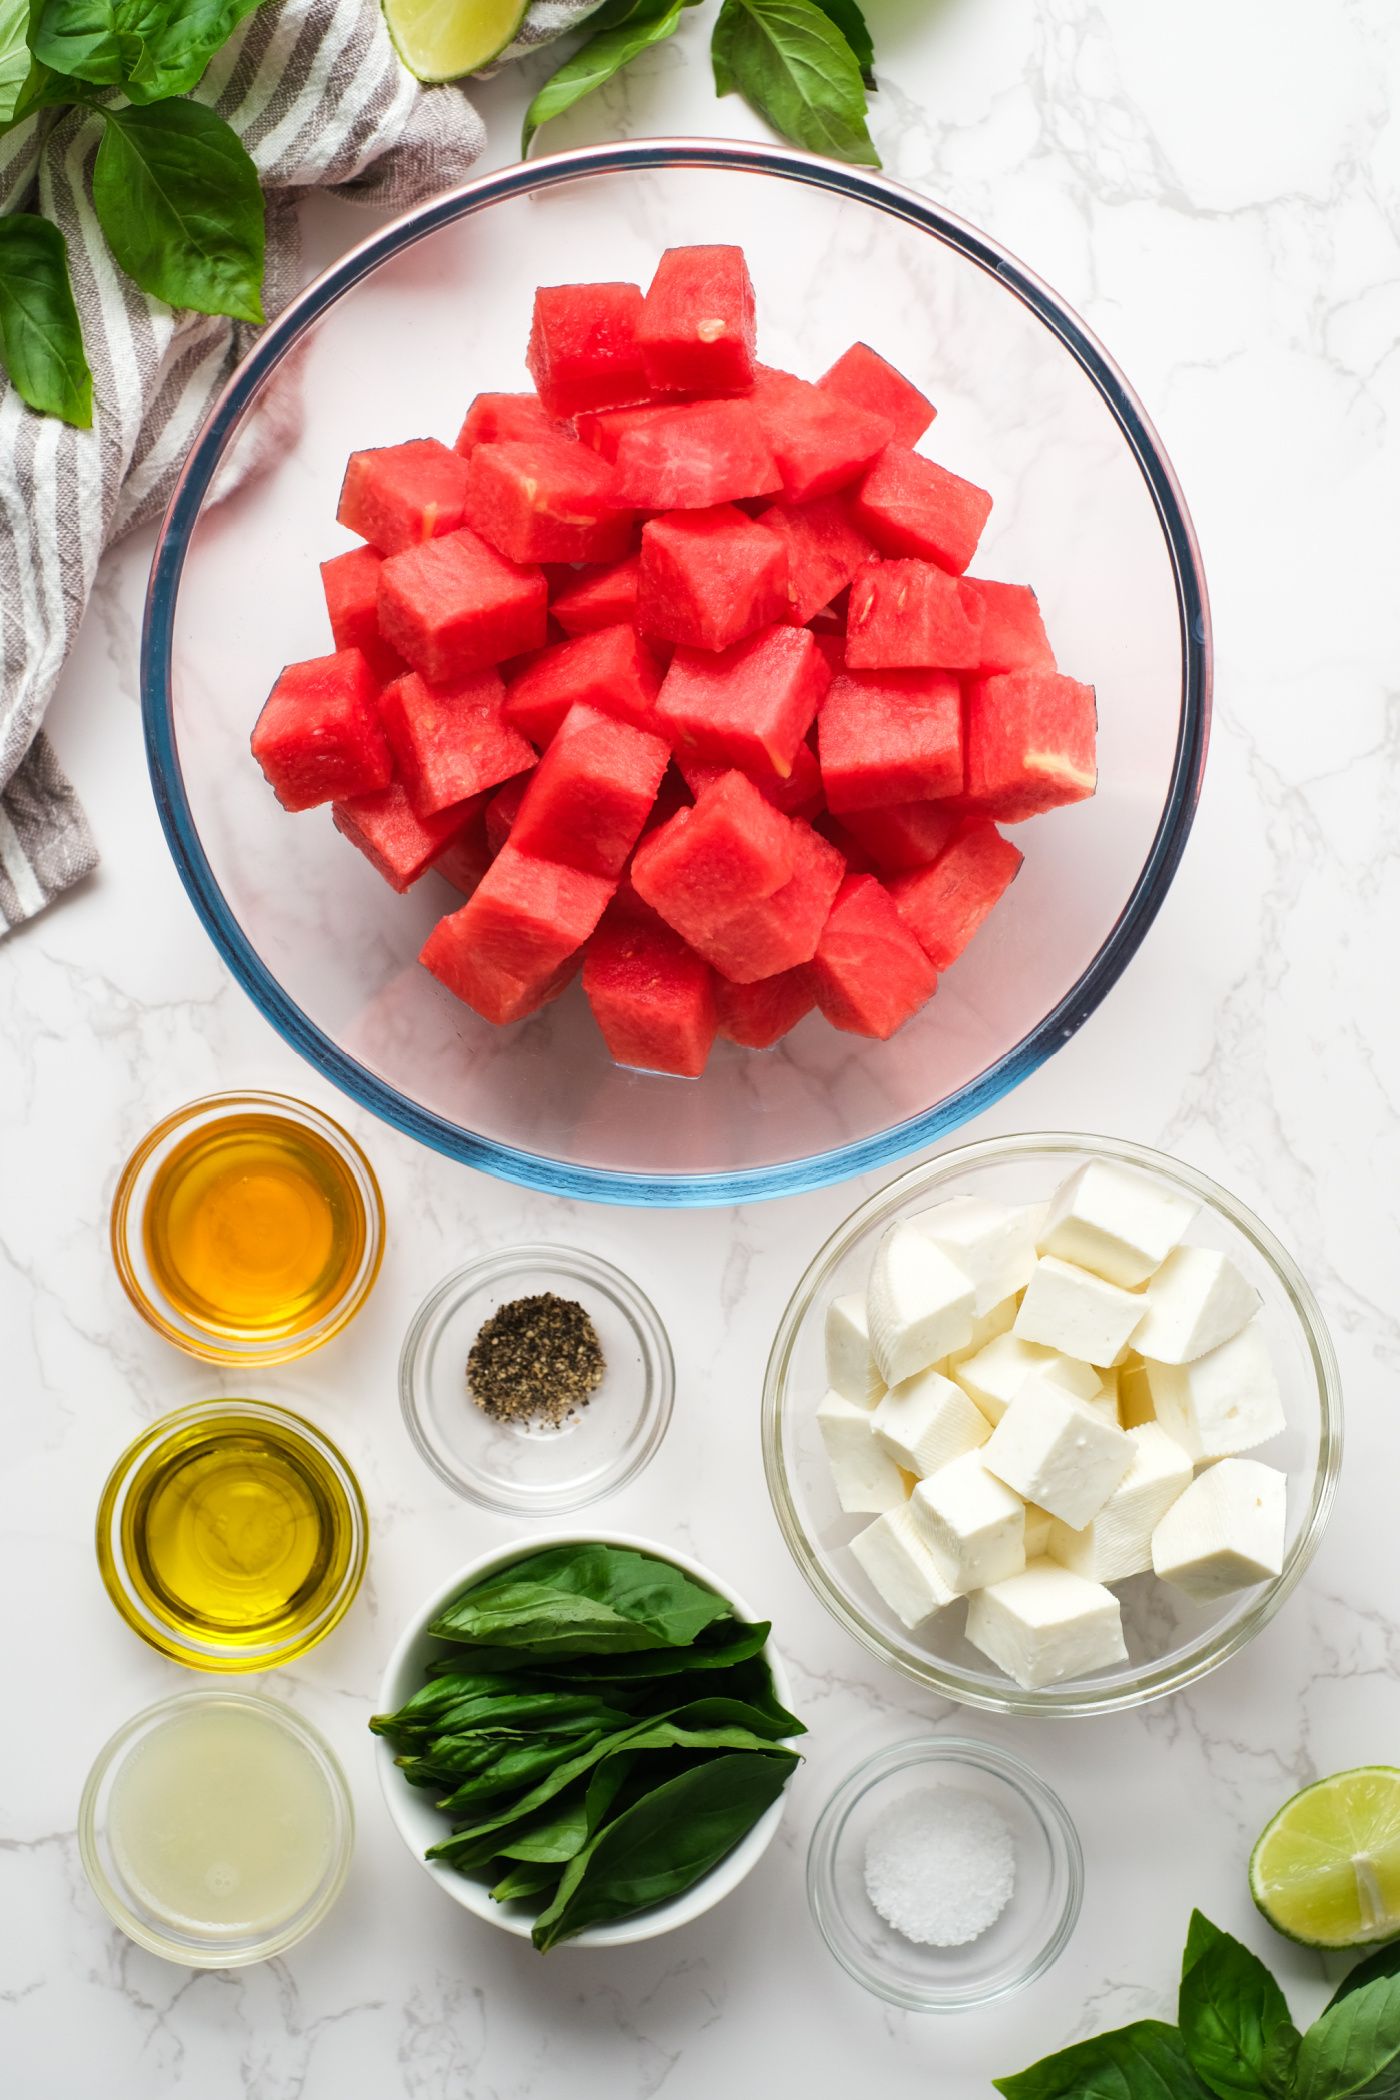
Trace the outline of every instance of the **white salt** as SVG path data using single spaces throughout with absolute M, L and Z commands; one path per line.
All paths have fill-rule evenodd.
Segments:
M 876 1821 L 867 1840 L 864 1865 L 865 1885 L 871 1903 L 887 1923 L 915 1944 L 949 1947 L 964 1945 L 982 1935 L 1003 1912 L 1013 1892 L 1016 1868 L 1011 1830 L 997 1809 L 981 1797 L 954 1787 L 939 1786 L 910 1793 L 886 1809 Z

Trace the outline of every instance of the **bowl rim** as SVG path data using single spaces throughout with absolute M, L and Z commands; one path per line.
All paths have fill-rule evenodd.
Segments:
M 510 1182 L 571 1198 L 627 1205 L 693 1207 L 764 1199 L 838 1183 L 926 1145 L 991 1107 L 1073 1036 L 1117 982 L 1158 912 L 1186 845 L 1201 787 L 1209 732 L 1213 654 L 1209 603 L 1197 538 L 1176 475 L 1140 400 L 1106 350 L 1067 304 L 998 243 L 932 201 L 884 176 L 773 145 L 687 138 L 653 138 L 560 153 L 479 177 L 408 212 L 340 257 L 272 322 L 224 389 L 188 456 L 163 521 L 152 565 L 143 625 L 141 673 L 143 723 L 154 796 L 166 841 L 188 895 L 226 965 L 272 1027 L 328 1080 L 387 1123 L 432 1148 Z M 1075 984 L 1026 1036 L 976 1078 L 934 1107 L 869 1136 L 798 1159 L 713 1173 L 657 1174 L 560 1162 L 472 1132 L 421 1105 L 366 1068 L 325 1034 L 291 999 L 253 947 L 222 894 L 195 827 L 178 757 L 171 683 L 177 593 L 194 526 L 237 422 L 259 388 L 324 312 L 389 256 L 494 203 L 595 175 L 667 168 L 710 168 L 778 177 L 858 200 L 922 230 L 996 279 L 1050 330 L 1094 386 L 1143 474 L 1166 544 L 1175 586 L 1182 653 L 1181 709 L 1169 789 L 1151 847 L 1112 930 Z
M 1084 1881 L 1083 1851 L 1077 1828 L 1059 1795 L 1024 1759 L 1003 1747 L 967 1736 L 930 1733 L 902 1739 L 866 1756 L 833 1788 L 814 1826 L 807 1857 L 806 1883 L 810 1912 L 831 1954 L 855 1980 L 875 1995 L 911 2011 L 933 2013 L 956 2012 L 1013 1994 L 1037 1979 L 1060 1957 L 1077 1923 L 1082 1905 Z M 977 1768 L 1001 1779 L 1029 1800 L 1044 1830 L 1051 1855 L 1061 1860 L 1066 1881 L 1065 1899 L 1051 1932 L 1021 1972 L 990 1988 L 974 1989 L 939 1998 L 893 1985 L 858 1959 L 835 1928 L 845 1919 L 834 1885 L 835 1855 L 851 1811 L 875 1785 L 905 1769 L 946 1764 Z
M 591 1542 L 634 1550 L 677 1567 L 729 1603 L 750 1624 L 760 1623 L 742 1596 L 704 1564 L 679 1549 L 636 1534 L 591 1527 L 573 1526 L 542 1532 L 482 1551 L 434 1589 L 408 1617 L 385 1665 L 379 1687 L 377 1712 L 392 1711 L 402 1697 L 397 1684 L 429 1619 L 471 1583 L 498 1568 L 556 1546 Z M 787 1787 L 732 1850 L 685 1892 L 667 1902 L 610 1924 L 592 1927 L 561 1945 L 587 1949 L 613 1947 L 657 1937 L 702 1915 L 733 1890 L 759 1862 L 777 1832 L 787 1801 Z M 448 1896 L 476 1917 L 519 1938 L 529 1938 L 532 1921 L 493 1904 L 484 1885 L 424 1856 L 403 1812 L 415 1794 L 397 1771 L 392 1747 L 385 1737 L 376 1736 L 374 1754 L 379 1782 L 391 1820 L 415 1861 Z M 763 1649 L 779 1702 L 791 1712 L 791 1691 L 785 1668 L 770 1636 Z
M 783 1313 L 765 1371 L 761 1426 L 764 1466 L 771 1503 L 788 1550 L 814 1593 L 849 1634 L 898 1673 L 966 1707 L 999 1713 L 1072 1719 L 1133 1708 L 1181 1689 L 1219 1666 L 1249 1642 L 1278 1611 L 1297 1585 L 1319 1544 L 1336 1492 L 1344 1446 L 1341 1374 L 1321 1309 L 1295 1261 L 1264 1222 L 1203 1172 L 1138 1142 L 1076 1132 L 1024 1132 L 963 1145 L 925 1160 L 870 1196 L 830 1235 L 806 1269 Z M 860 1233 L 950 1172 L 1030 1152 L 1061 1152 L 1068 1158 L 1105 1157 L 1161 1175 L 1220 1211 L 1249 1240 L 1280 1280 L 1296 1314 L 1316 1376 L 1320 1415 L 1318 1460 L 1307 1512 L 1281 1570 L 1245 1614 L 1186 1654 L 1145 1669 L 1117 1686 L 1078 1680 L 1071 1698 L 1061 1688 L 1023 1689 L 1007 1677 L 1004 1689 L 973 1686 L 932 1657 L 924 1660 L 894 1648 L 847 1597 L 807 1540 L 787 1482 L 781 1408 L 798 1329 L 841 1256 Z

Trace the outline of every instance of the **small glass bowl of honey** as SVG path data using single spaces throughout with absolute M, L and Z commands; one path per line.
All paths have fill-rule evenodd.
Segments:
M 101 1575 L 119 1614 L 134 1632 L 170 1658 L 199 1670 L 234 1673 L 267 1670 L 305 1654 L 340 1622 L 356 1595 L 366 1567 L 369 1522 L 358 1482 L 342 1454 L 306 1420 L 258 1400 L 222 1398 L 181 1409 L 151 1426 L 126 1449 L 106 1483 L 98 1511 L 96 1545 Z
M 134 1306 L 150 1324 L 184 1351 L 208 1361 L 259 1366 L 288 1362 L 320 1347 L 355 1317 L 376 1281 L 384 1247 L 384 1212 L 378 1183 L 364 1153 L 338 1124 L 304 1103 L 277 1094 L 248 1092 L 210 1096 L 176 1111 L 146 1136 L 122 1171 L 112 1209 L 112 1249 L 119 1277 Z

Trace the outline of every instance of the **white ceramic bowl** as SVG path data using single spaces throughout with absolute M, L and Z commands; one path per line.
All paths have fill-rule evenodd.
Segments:
M 430 1635 L 425 1629 L 444 1607 L 470 1585 L 522 1558 L 562 1545 L 592 1542 L 634 1550 L 672 1565 L 729 1603 L 740 1618 L 753 1624 L 758 1618 L 745 1601 L 713 1572 L 685 1554 L 642 1537 L 590 1528 L 538 1534 L 476 1557 L 438 1586 L 412 1615 L 389 1660 L 380 1688 L 378 1712 L 395 1712 L 423 1684 L 425 1665 L 437 1655 L 452 1653 L 452 1644 Z M 441 1889 L 475 1915 L 516 1936 L 528 1938 L 539 1907 L 526 1902 L 499 1904 L 491 1899 L 486 1881 L 473 1879 L 425 1855 L 451 1828 L 427 1791 L 410 1785 L 396 1766 L 394 1747 L 383 1738 L 376 1738 L 376 1763 L 388 1810 L 407 1847 Z M 690 1888 L 670 1901 L 616 1922 L 590 1928 L 563 1945 L 581 1947 L 618 1946 L 662 1935 L 702 1915 L 740 1884 L 766 1851 L 781 1821 L 786 1794 L 773 1804 L 732 1851 Z M 763 1650 L 778 1701 L 790 1708 L 790 1688 L 780 1660 L 771 1642 Z

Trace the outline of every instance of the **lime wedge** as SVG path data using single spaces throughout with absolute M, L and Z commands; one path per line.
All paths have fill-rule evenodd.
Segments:
M 1297 1942 L 1314 1948 L 1347 1948 L 1400 1937 L 1400 1768 L 1372 1766 L 1353 1769 L 1315 1783 L 1289 1800 L 1264 1830 L 1250 1858 L 1250 1885 L 1255 1904 L 1278 1932 Z
M 456 79 L 489 63 L 512 41 L 525 14 L 529 0 L 382 0 L 384 16 L 393 42 L 404 64 L 420 80 L 433 83 Z

